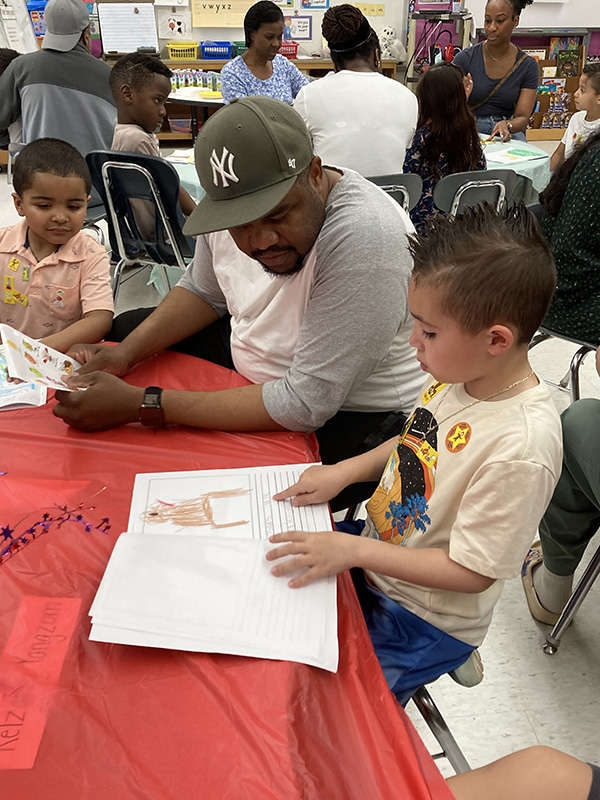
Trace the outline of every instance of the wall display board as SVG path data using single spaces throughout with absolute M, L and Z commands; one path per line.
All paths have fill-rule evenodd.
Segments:
M 219 0 L 216 2 L 212 0 L 191 0 L 192 16 L 192 23 L 194 27 L 207 27 L 211 28 L 222 27 L 231 27 L 238 28 L 243 27 L 243 20 L 246 12 L 253 3 L 248 0 Z
M 521 15 L 518 31 L 529 29 L 551 28 L 556 29 L 569 29 L 585 27 L 590 28 L 600 28 L 600 15 L 597 2 L 588 0 L 536 0 L 533 4 L 525 8 Z M 483 29 L 484 11 L 487 0 L 467 0 L 468 9 L 474 14 L 476 28 Z

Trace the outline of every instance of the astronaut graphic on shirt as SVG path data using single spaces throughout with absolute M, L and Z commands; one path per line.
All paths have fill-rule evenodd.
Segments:
M 376 527 L 380 539 L 395 544 L 405 544 L 415 532 L 424 533 L 431 521 L 428 515 L 429 502 L 435 486 L 435 476 L 438 457 L 437 422 L 431 411 L 423 407 L 416 407 L 387 463 L 378 487 L 367 504 L 367 510 Z M 437 383 L 423 394 L 423 403 L 427 404 L 446 385 Z

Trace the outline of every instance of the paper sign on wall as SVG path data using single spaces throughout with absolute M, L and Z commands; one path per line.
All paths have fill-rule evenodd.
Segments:
M 188 9 L 175 7 L 161 7 L 155 9 L 159 39 L 178 40 L 176 39 L 188 40 L 193 39 L 192 32 L 191 13 Z
M 193 27 L 232 27 L 239 28 L 243 27 L 244 16 L 252 4 L 251 0 L 191 0 Z

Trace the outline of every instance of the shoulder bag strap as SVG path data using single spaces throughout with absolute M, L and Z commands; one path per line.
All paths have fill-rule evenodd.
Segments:
M 505 82 L 528 56 L 525 52 L 521 57 L 502 78 L 483 100 L 469 108 L 473 111 L 488 102 L 488 101 L 501 87 Z

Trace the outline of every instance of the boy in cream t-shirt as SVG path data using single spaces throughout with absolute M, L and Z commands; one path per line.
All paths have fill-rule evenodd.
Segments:
M 382 478 L 368 505 L 366 522 L 340 523 L 337 533 L 279 533 L 270 540 L 280 545 L 266 554 L 269 561 L 288 555 L 296 556 L 273 566 L 274 575 L 287 575 L 303 568 L 303 573 L 289 581 L 292 589 L 355 566 L 354 578 L 373 644 L 391 690 L 403 704 L 418 687 L 461 665 L 483 641 L 504 581 L 517 575 L 560 474 L 562 448 L 559 416 L 543 383 L 539 381 L 528 362 L 527 345 L 544 316 L 554 291 L 555 273 L 550 252 L 524 206 L 501 217 L 489 209 L 474 209 L 456 218 L 435 217 L 425 237 L 412 237 L 414 264 L 408 303 L 415 322 L 411 340 L 424 371 L 431 374 L 402 435 L 364 454 L 334 465 L 309 467 L 296 484 L 274 497 L 301 505 L 326 501 L 351 482 Z

